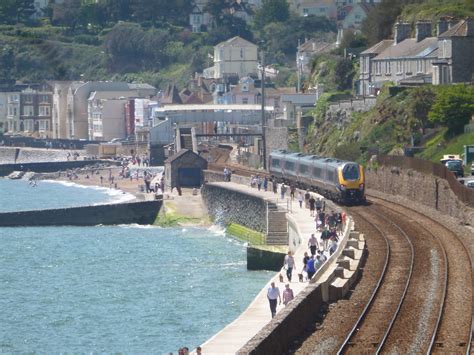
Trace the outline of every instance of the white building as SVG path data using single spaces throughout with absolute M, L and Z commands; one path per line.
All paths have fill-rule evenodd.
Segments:
M 89 140 L 109 141 L 115 138 L 119 138 L 122 139 L 126 137 L 125 114 L 125 105 L 127 101 L 126 97 L 121 96 L 122 92 L 92 92 L 88 100 L 89 132 Z
M 220 43 L 214 48 L 214 78 L 218 79 L 232 76 L 236 76 L 240 78 L 252 74 L 256 75 L 258 72 L 258 47 L 254 44 L 238 36 L 237 36 Z

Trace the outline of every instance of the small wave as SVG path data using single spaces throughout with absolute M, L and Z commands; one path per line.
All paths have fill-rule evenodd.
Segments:
M 213 225 L 206 229 L 210 232 L 211 232 L 216 235 L 225 235 L 226 231 L 224 227 L 217 225 Z
M 149 225 L 131 224 L 119 224 L 121 225 L 117 225 L 117 227 L 128 229 L 160 229 L 163 228 L 155 225 Z
M 64 181 L 56 180 L 45 180 L 42 182 L 49 183 L 53 183 L 62 185 L 68 187 L 72 187 L 84 189 L 95 190 L 104 193 L 113 198 L 108 201 L 95 203 L 94 205 L 108 204 L 115 203 L 121 203 L 129 201 L 136 199 L 137 198 L 133 195 L 120 190 L 104 187 L 92 185 L 83 185 L 73 182 Z

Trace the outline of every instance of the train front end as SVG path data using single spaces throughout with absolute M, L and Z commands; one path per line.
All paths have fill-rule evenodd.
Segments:
M 340 193 L 341 199 L 344 203 L 351 204 L 359 204 L 365 202 L 365 178 L 363 166 L 359 164 L 355 163 L 345 163 L 339 167 L 338 172 L 338 178 L 339 182 L 337 187 Z

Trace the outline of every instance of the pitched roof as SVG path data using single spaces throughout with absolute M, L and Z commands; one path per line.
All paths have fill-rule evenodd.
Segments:
M 378 54 L 385 50 L 388 47 L 393 45 L 394 41 L 395 40 L 383 40 L 379 42 L 361 53 L 361 55 L 366 54 Z
M 256 45 L 238 36 L 236 36 L 232 38 L 222 42 L 216 45 L 217 48 L 226 46 L 245 47 L 257 47 Z
M 438 37 L 428 37 L 417 43 L 415 38 L 406 39 L 399 43 L 395 45 L 389 46 L 384 50 L 377 55 L 374 59 L 400 58 L 407 57 L 431 57 L 438 53 L 436 51 L 438 48 Z
M 207 162 L 205 159 L 198 154 L 188 149 L 183 149 L 181 150 L 170 157 L 164 162 L 166 163 L 170 163 L 174 161 L 188 153 L 190 153 L 201 159 L 206 161 Z
M 455 37 L 467 37 L 468 35 L 468 20 L 462 20 L 453 26 L 445 32 L 439 35 L 440 38 Z M 474 25 L 471 21 L 471 26 Z
M 168 86 L 161 100 L 160 100 L 162 104 L 181 104 L 182 102 L 181 98 L 180 98 L 178 90 L 176 86 L 174 85 L 168 85 Z

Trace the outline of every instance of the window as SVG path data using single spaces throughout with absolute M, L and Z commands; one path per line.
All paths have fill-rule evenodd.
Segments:
M 244 58 L 244 50 L 242 47 L 240 50 L 240 58 Z
M 391 75 L 391 65 L 390 61 L 386 61 L 385 64 L 385 75 Z
M 49 100 L 49 96 L 47 95 L 40 95 L 39 98 L 39 102 L 42 103 L 47 103 L 51 102 Z
M 47 120 L 39 120 L 39 130 L 42 131 L 49 131 L 49 121 Z
M 301 164 L 300 164 L 299 168 L 300 174 L 302 174 L 306 175 L 308 172 L 308 166 Z
M 48 106 L 39 106 L 39 116 L 50 116 L 50 107 Z
M 286 161 L 285 164 L 285 170 L 292 171 L 296 170 L 295 169 L 295 163 L 293 162 Z
M 376 75 L 380 75 L 381 73 L 381 62 L 376 62 L 375 65 L 375 73 Z
M 26 116 L 33 116 L 34 114 L 34 107 L 32 106 L 24 106 L 23 111 L 23 115 Z
M 334 181 L 334 176 L 335 176 L 333 171 L 329 171 L 328 169 L 327 174 L 327 181 Z
M 24 120 L 24 131 L 33 131 L 33 129 L 34 125 L 33 120 L 29 120 L 28 118 L 28 120 Z
M 398 60 L 397 63 L 397 74 L 399 75 L 403 73 L 403 62 L 400 60 Z
M 278 159 L 272 159 L 271 165 L 273 166 L 271 167 L 275 167 L 280 168 L 280 160 Z
M 313 176 L 319 178 L 321 177 L 322 173 L 322 169 L 318 167 L 314 167 L 316 168 L 313 168 Z
M 243 98 L 242 100 L 242 104 L 248 104 L 248 98 Z
M 24 95 L 24 99 L 25 103 L 32 103 L 33 101 L 33 95 L 27 94 L 29 95 Z

